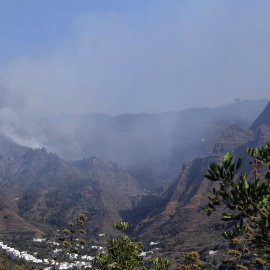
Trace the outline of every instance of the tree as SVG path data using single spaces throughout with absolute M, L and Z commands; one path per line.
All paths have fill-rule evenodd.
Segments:
M 162 260 L 164 259 L 158 257 L 156 258 L 151 259 L 150 257 L 149 261 L 155 266 L 157 270 L 168 270 L 172 269 L 169 267 L 171 267 L 171 263 L 166 259 Z
M 199 255 L 197 252 L 193 251 L 194 252 L 190 252 L 187 256 L 185 256 L 184 262 L 181 268 L 181 270 L 199 270 L 201 269 L 203 264 L 201 263 L 203 262 L 199 261 L 200 256 Z
M 270 141 L 263 147 L 254 149 L 247 147 L 247 154 L 253 159 L 250 163 L 252 166 L 254 178 L 251 182 L 247 180 L 247 172 L 243 175 L 237 176 L 242 163 L 242 158 L 239 158 L 236 163 L 233 153 L 226 154 L 222 163 L 212 163 L 204 176 L 210 180 L 219 183 L 219 189 L 214 188 L 211 190 L 212 196 L 208 197 L 210 202 L 205 210 L 208 216 L 220 206 L 225 206 L 225 210 L 222 214 L 222 220 L 226 222 L 231 221 L 235 222 L 234 229 L 223 232 L 223 237 L 235 243 L 236 249 L 228 251 L 229 258 L 225 259 L 224 263 L 234 264 L 236 269 L 249 269 L 245 267 L 254 264 L 263 264 L 269 261 L 270 245 Z M 259 178 L 260 172 L 265 172 L 262 180 Z
M 56 265 L 55 263 L 55 269 L 57 270 L 59 269 L 64 258 L 68 251 L 72 250 L 72 252 L 77 253 L 78 255 L 79 251 L 76 247 L 72 247 L 73 242 L 74 238 L 77 234 L 83 234 L 86 232 L 81 228 L 84 226 L 85 216 L 84 214 L 81 214 L 77 219 L 75 224 L 71 222 L 68 223 L 69 229 L 65 229 L 62 231 L 65 236 L 60 236 L 59 239 L 63 244 L 65 247 L 60 259 Z M 86 242 L 84 239 L 80 239 L 80 243 L 85 246 Z
M 122 269 L 128 270 L 133 269 L 136 267 L 142 267 L 142 269 L 147 269 L 143 267 L 144 263 L 140 259 L 139 255 L 143 250 L 143 246 L 141 242 L 132 242 L 129 236 L 125 235 L 126 230 L 132 227 L 126 222 L 119 222 L 119 224 L 114 223 L 114 227 L 119 231 L 120 231 L 122 235 L 115 238 L 111 240 L 106 240 L 109 244 L 107 248 L 107 254 L 105 255 L 101 254 L 100 251 L 96 258 L 97 260 L 95 264 L 96 269 L 101 269 L 105 270 L 110 269 Z M 141 268 L 136 268 L 139 269 Z
M 109 244 L 107 248 L 107 254 L 104 255 L 99 252 L 96 258 L 94 269 L 99 269 L 106 270 L 113 269 L 120 270 L 143 269 L 147 270 L 144 264 L 139 255 L 143 252 L 144 245 L 140 242 L 133 242 L 130 237 L 125 234 L 126 230 L 130 229 L 132 227 L 126 222 L 120 222 L 119 220 L 119 224 L 114 223 L 114 227 L 121 233 L 121 235 L 111 240 L 106 240 Z M 149 261 L 159 270 L 170 270 L 171 265 L 168 260 L 163 260 L 160 258 L 154 258 Z

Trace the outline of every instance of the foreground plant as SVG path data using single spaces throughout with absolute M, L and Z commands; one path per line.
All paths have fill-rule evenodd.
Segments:
M 55 270 L 57 270 L 60 268 L 62 261 L 63 263 L 64 258 L 69 251 L 74 252 L 72 253 L 78 254 L 79 252 L 79 250 L 73 245 L 74 239 L 74 237 L 78 234 L 85 234 L 85 230 L 81 228 L 84 226 L 85 216 L 84 214 L 81 214 L 77 219 L 75 224 L 71 222 L 68 223 L 69 228 L 62 231 L 64 235 L 65 236 L 60 236 L 59 239 L 63 244 L 65 247 L 65 248 L 60 259 L 56 265 L 55 263 Z M 80 243 L 83 245 L 87 244 L 85 243 L 87 242 L 83 239 L 80 239 Z
M 126 230 L 130 229 L 132 227 L 126 222 L 119 222 L 119 224 L 114 223 L 114 227 L 121 232 L 121 236 L 119 236 L 111 240 L 105 240 L 109 244 L 107 248 L 107 254 L 105 255 L 101 254 L 100 251 L 96 258 L 95 269 L 101 269 L 105 270 L 110 269 L 121 269 L 125 270 L 136 269 L 145 269 L 143 261 L 141 261 L 139 256 L 143 250 L 143 246 L 141 242 L 132 242 L 129 236 L 125 234 Z
M 184 262 L 181 268 L 181 270 L 200 270 L 202 268 L 203 264 L 199 259 L 200 259 L 200 257 L 198 253 L 194 251 L 185 256 Z
M 142 269 L 147 270 L 146 266 L 139 256 L 143 251 L 144 245 L 140 242 L 133 242 L 130 237 L 125 234 L 126 230 L 130 229 L 132 227 L 126 222 L 119 222 L 119 224 L 114 223 L 114 227 L 121 233 L 121 235 L 111 240 L 106 240 L 109 245 L 106 250 L 106 255 L 99 252 L 96 258 L 96 262 L 94 264 L 94 269 L 98 269 L 107 270 L 112 269 L 121 270 Z M 170 270 L 171 265 L 168 260 L 163 260 L 160 258 L 154 258 L 149 260 L 158 270 Z
M 209 216 L 219 206 L 226 206 L 226 211 L 222 215 L 222 221 L 235 221 L 235 226 L 233 230 L 223 232 L 223 237 L 229 240 L 235 244 L 236 249 L 229 251 L 229 255 L 234 258 L 233 262 L 236 263 L 235 269 L 248 269 L 244 264 L 248 265 L 257 264 L 263 264 L 269 261 L 270 245 L 270 154 L 270 141 L 263 147 L 254 149 L 247 147 L 247 154 L 253 159 L 250 163 L 253 169 L 254 181 L 247 182 L 247 173 L 236 178 L 242 163 L 242 158 L 239 158 L 235 164 L 232 152 L 226 154 L 222 163 L 212 163 L 208 171 L 204 176 L 210 180 L 219 183 L 219 189 L 213 188 L 211 192 L 213 196 L 209 197 L 210 202 L 205 210 Z M 261 169 L 266 169 L 262 180 L 259 178 Z M 228 264 L 232 261 L 228 259 Z
M 156 257 L 158 258 L 156 258 L 151 259 L 150 257 L 149 261 L 155 266 L 157 270 L 170 270 L 171 264 L 169 261 L 170 260 L 165 259 L 163 260 L 162 258 Z

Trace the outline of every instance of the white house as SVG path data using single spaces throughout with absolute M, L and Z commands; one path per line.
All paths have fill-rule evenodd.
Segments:
M 93 249 L 99 249 L 100 250 L 104 248 L 101 246 L 92 246 Z
M 160 243 L 158 242 L 150 242 L 149 245 L 150 246 L 158 245 Z
M 33 238 L 33 242 L 45 242 L 46 240 L 46 238 L 43 239 L 39 238 Z
M 209 250 L 209 255 L 212 255 L 218 253 L 218 251 Z
M 146 252 L 143 252 L 138 255 L 140 257 L 145 257 L 146 256 Z

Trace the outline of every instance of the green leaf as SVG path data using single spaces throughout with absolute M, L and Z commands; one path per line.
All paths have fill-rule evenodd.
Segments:
M 213 209 L 215 209 L 214 205 L 210 203 L 209 202 L 208 206 Z
M 218 181 L 218 179 L 215 179 L 217 178 L 213 175 L 205 174 L 204 177 L 212 181 Z
M 243 182 L 245 189 L 248 189 L 249 187 L 249 185 L 245 179 L 244 178 Z
M 236 170 L 238 170 L 240 167 L 242 163 L 242 158 L 240 157 L 237 162 Z
M 231 161 L 233 157 L 233 154 L 231 152 L 227 152 L 229 153 L 226 153 L 224 157 L 224 161 Z
M 232 214 L 224 214 L 223 212 L 222 216 L 223 214 L 223 218 L 220 219 L 226 221 L 234 219 L 234 215 Z

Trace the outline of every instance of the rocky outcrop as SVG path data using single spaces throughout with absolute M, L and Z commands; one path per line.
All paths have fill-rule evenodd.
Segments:
M 232 152 L 233 151 L 238 147 L 245 144 L 250 141 L 253 141 L 255 136 L 254 137 L 254 133 L 252 130 L 248 130 L 244 128 L 237 124 L 234 124 L 229 126 L 223 131 L 221 136 L 217 143 L 214 147 L 213 152 L 213 154 L 224 154 L 228 152 Z
M 86 224 L 86 228 L 89 232 L 89 238 L 92 231 L 99 230 L 109 234 L 113 229 L 112 223 L 126 218 L 125 212 L 132 209 L 132 197 L 144 194 L 138 187 L 136 180 L 127 173 L 122 170 L 117 164 L 110 162 L 105 162 L 95 157 L 74 162 L 68 162 L 61 159 L 56 155 L 48 152 L 44 149 L 34 149 L 20 146 L 8 139 L 0 136 L 0 180 L 0 193 L 11 210 L 15 212 L 28 221 L 37 224 L 44 224 L 45 220 L 48 228 L 52 225 L 59 227 L 63 226 L 70 220 L 83 213 L 88 217 L 89 223 Z M 13 225 L 20 224 L 16 221 Z

